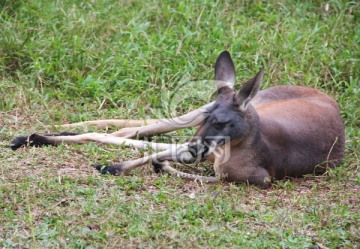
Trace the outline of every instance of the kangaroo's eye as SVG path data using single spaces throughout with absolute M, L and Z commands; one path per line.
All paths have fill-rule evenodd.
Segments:
M 221 129 L 225 128 L 225 127 L 228 122 L 220 122 L 216 120 L 215 119 L 212 123 L 213 127 L 215 127 L 217 129 Z

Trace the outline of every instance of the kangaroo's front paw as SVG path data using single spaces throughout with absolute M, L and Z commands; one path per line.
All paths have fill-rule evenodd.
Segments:
M 163 164 L 164 163 L 160 162 L 153 161 L 152 164 L 154 172 L 159 174 L 162 173 L 163 173 Z
M 101 174 L 108 174 L 108 173 L 112 175 L 120 175 L 125 173 L 122 165 L 121 164 L 119 165 L 108 166 L 100 164 L 96 164 L 98 165 L 93 165 L 93 167 L 97 169 Z

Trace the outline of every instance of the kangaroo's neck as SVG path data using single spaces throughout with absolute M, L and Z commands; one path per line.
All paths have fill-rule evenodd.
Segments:
M 249 105 L 244 118 L 248 122 L 247 124 L 250 128 L 247 134 L 241 138 L 237 139 L 234 139 L 233 144 L 235 146 L 238 148 L 249 150 L 250 149 L 255 149 L 262 144 L 261 137 L 260 124 L 260 120 L 259 116 L 257 112 L 253 106 Z
M 270 176 L 273 176 L 274 174 L 272 167 L 272 158 L 271 151 L 267 142 L 261 131 L 261 127 L 260 118 L 256 110 L 251 105 L 246 113 L 246 118 L 250 127 L 248 134 L 245 135 L 243 139 L 233 139 L 231 146 L 231 152 L 234 157 L 240 162 L 241 167 L 245 167 L 264 168 L 268 172 Z

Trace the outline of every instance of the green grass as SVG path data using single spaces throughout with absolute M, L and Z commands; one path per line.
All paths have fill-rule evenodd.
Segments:
M 360 233 L 360 174 L 359 170 L 360 132 L 360 6 L 358 1 L 161 1 L 51 1 L 37 0 L 31 1 L 5 0 L 0 3 L 0 199 L 0 247 L 43 248 L 186 248 L 305 248 L 317 244 L 332 248 L 358 248 Z M 161 113 L 166 102 L 164 95 L 170 94 L 186 79 L 196 82 L 213 78 L 213 65 L 218 54 L 225 49 L 229 50 L 236 64 L 238 87 L 264 66 L 266 73 L 263 88 L 281 84 L 305 85 L 322 90 L 335 98 L 339 103 L 346 126 L 347 141 L 344 163 L 324 176 L 309 176 L 303 179 L 275 182 L 270 190 L 260 190 L 253 186 L 225 184 L 208 185 L 155 175 L 149 166 L 136 170 L 128 177 L 101 176 L 90 167 L 91 163 L 117 162 L 140 156 L 141 151 L 93 144 L 47 148 L 29 148 L 12 151 L 7 147 L 15 136 L 47 131 L 46 125 L 107 118 L 154 118 Z M 184 102 L 178 112 L 183 113 L 204 104 L 200 101 Z

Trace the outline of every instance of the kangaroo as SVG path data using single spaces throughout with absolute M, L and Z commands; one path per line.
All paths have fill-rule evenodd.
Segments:
M 200 108 L 177 118 L 165 120 L 151 120 L 144 126 L 136 127 L 147 121 L 131 120 L 104 120 L 62 125 L 67 128 L 83 125 L 96 125 L 100 127 L 104 127 L 109 124 L 118 124 L 126 127 L 110 134 L 98 133 L 88 133 L 82 134 L 66 133 L 41 135 L 37 134 L 17 138 L 9 145 L 14 149 L 27 145 L 32 146 L 55 145 L 62 143 L 83 143 L 89 141 L 112 144 L 123 144 L 141 148 L 148 147 L 160 151 L 153 154 L 137 159 L 110 166 L 97 165 L 96 167 L 100 172 L 116 175 L 125 174 L 134 168 L 152 161 L 156 172 L 167 172 L 181 177 L 209 182 L 215 182 L 221 180 L 237 183 L 253 184 L 266 188 L 270 186 L 273 179 L 282 179 L 286 177 L 300 177 L 307 174 L 324 173 L 327 168 L 333 168 L 341 163 L 344 152 L 345 136 L 344 125 L 340 115 L 339 108 L 335 100 L 320 91 L 306 87 L 285 85 L 271 87 L 260 91 L 260 87 L 264 74 L 263 69 L 252 79 L 243 85 L 241 89 L 237 91 L 233 89 L 236 78 L 234 65 L 229 52 L 223 51 L 219 56 L 215 64 L 215 79 L 218 95 L 215 101 Z M 195 135 L 188 143 L 177 145 L 173 144 L 153 143 L 131 139 L 135 137 L 149 136 L 195 126 L 199 126 Z M 211 160 L 214 164 L 215 177 L 209 177 L 183 173 L 171 167 L 169 160 L 186 163 L 196 163 L 203 160 Z M 218 151 L 227 151 L 225 155 Z

